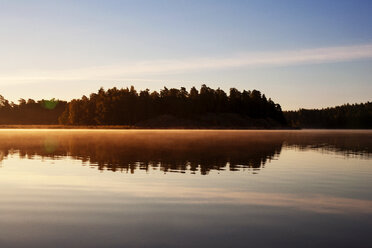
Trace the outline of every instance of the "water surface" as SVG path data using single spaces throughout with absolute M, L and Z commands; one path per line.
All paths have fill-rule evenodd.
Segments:
M 372 131 L 260 131 L 196 130 L 13 130 L 0 130 L 0 247 L 250 247 L 372 247 L 370 236 L 372 225 Z

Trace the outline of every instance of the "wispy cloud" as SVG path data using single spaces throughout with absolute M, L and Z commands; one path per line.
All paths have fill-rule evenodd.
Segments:
M 87 80 L 120 80 L 149 81 L 155 75 L 186 73 L 210 70 L 217 70 L 233 68 L 246 67 L 279 66 L 289 66 L 303 64 L 333 63 L 336 62 L 349 61 L 372 58 L 372 44 L 363 44 L 365 45 L 343 46 L 329 47 L 288 51 L 270 52 L 242 53 L 228 57 L 179 59 L 175 60 L 154 60 L 130 63 L 132 62 L 127 62 L 118 64 L 74 69 L 74 70 L 36 71 L 14 75 L 4 75 L 0 77 L 0 83 L 25 82 L 38 82 L 54 80 L 72 81 Z

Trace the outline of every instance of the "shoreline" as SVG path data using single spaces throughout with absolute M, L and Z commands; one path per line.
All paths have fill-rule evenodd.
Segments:
M 185 130 L 301 130 L 298 128 L 294 128 L 288 127 L 278 128 L 274 127 L 270 128 L 260 127 L 223 127 L 215 126 L 207 127 L 203 126 L 197 127 L 184 127 L 180 126 L 164 127 L 145 127 L 139 126 L 117 125 L 80 125 L 82 126 L 76 125 L 30 125 L 24 124 L 26 125 L 0 125 L 0 129 L 107 129 L 130 130 L 134 130 L 138 129 L 151 130 L 159 129 L 164 130 L 170 130 L 174 129 Z
M 267 130 L 316 130 L 333 130 L 337 131 L 348 130 L 358 130 L 362 131 L 365 130 L 372 131 L 372 129 L 358 129 L 332 128 L 308 128 L 286 127 L 273 127 L 269 128 L 263 127 L 225 127 L 213 126 L 207 127 L 203 126 L 197 127 L 184 127 L 180 126 L 162 127 L 147 127 L 139 126 L 117 125 L 30 125 L 26 124 L 24 125 L 0 125 L 0 129 L 35 129 L 68 130 L 81 130 L 85 129 L 92 130 L 258 130 L 262 131 Z
M 152 127 L 120 125 L 32 125 L 25 124 L 23 125 L 0 125 L 0 130 L 11 129 L 33 129 L 38 130 L 36 129 L 65 130 L 102 130 L 207 130 L 205 131 L 212 130 L 257 130 L 262 131 L 269 130 L 267 131 L 274 130 L 272 131 L 279 130 L 304 130 L 330 130 L 338 131 L 347 130 L 372 131 L 372 129 L 363 129 L 327 128 L 309 128 L 287 127 L 273 127 L 269 128 L 265 127 L 226 127 L 212 126 L 208 127 L 204 126 L 196 127 L 184 127 L 180 126 L 162 127 Z

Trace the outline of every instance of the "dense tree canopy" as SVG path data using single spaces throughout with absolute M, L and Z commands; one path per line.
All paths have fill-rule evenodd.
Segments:
M 319 109 L 301 109 L 297 111 L 289 111 L 285 112 L 285 116 L 288 122 L 291 126 L 305 128 L 362 128 L 368 129 L 372 128 L 372 102 L 366 102 L 368 103 L 354 104 L 347 104 L 331 108 Z
M 0 94 L 0 124 L 58 124 L 58 118 L 63 112 L 67 105 L 67 102 L 54 99 L 48 100 L 44 100 L 36 101 L 32 99 L 24 100 L 26 99 L 19 99 L 19 104 L 11 103 L 2 96 Z
M 220 87 L 216 90 L 202 85 L 199 91 L 194 87 L 188 92 L 183 86 L 179 89 L 165 87 L 159 92 L 155 91 L 151 92 L 147 89 L 139 92 L 136 91 L 134 87 L 118 89 L 114 88 L 106 90 L 102 88 L 96 93 L 92 94 L 88 97 L 84 96 L 80 99 L 75 99 L 68 103 L 65 110 L 59 119 L 61 124 L 80 125 L 135 125 L 139 122 L 165 115 L 173 116 L 179 118 L 192 120 L 202 115 L 209 114 L 233 113 L 240 116 L 258 119 L 259 118 L 264 119 L 269 118 L 284 125 L 285 121 L 280 105 L 275 103 L 270 99 L 268 99 L 257 90 L 241 92 L 235 88 L 231 88 L 228 96 Z
M 372 102 L 352 105 L 348 104 L 332 108 L 289 111 L 283 113 L 279 104 L 274 103 L 258 90 L 246 91 L 240 91 L 232 87 L 228 94 L 221 89 L 213 89 L 203 84 L 199 90 L 193 87 L 188 91 L 183 86 L 179 89 L 164 87 L 160 92 L 147 90 L 138 91 L 132 86 L 128 88 L 113 88 L 106 90 L 102 88 L 96 93 L 92 93 L 89 97 L 85 96 L 80 99 L 75 99 L 68 102 L 54 99 L 36 101 L 32 99 L 20 99 L 17 104 L 10 102 L 0 95 L 0 124 L 43 124 L 48 125 L 52 124 L 75 125 L 120 125 L 139 126 L 147 121 L 147 125 L 142 125 L 144 127 L 160 127 L 150 121 L 157 118 L 166 117 L 163 122 L 167 122 L 167 127 L 181 126 L 185 123 L 193 123 L 187 127 L 206 127 L 210 126 L 219 127 L 277 127 L 289 125 L 293 127 L 310 128 L 372 128 Z M 203 125 L 197 125 L 203 122 Z

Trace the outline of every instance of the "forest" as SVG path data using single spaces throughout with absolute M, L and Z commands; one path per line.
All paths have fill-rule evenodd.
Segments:
M 67 125 L 122 125 L 156 127 L 179 126 L 193 127 L 204 126 L 249 126 L 253 119 L 271 119 L 279 125 L 285 125 L 285 120 L 280 105 L 275 103 L 259 91 L 255 90 L 241 92 L 235 88 L 231 88 L 228 96 L 223 90 L 219 88 L 215 90 L 203 84 L 199 91 L 193 86 L 189 92 L 183 86 L 179 89 L 173 88 L 169 89 L 165 87 L 158 92 L 154 91 L 150 92 L 148 89 L 137 92 L 134 87 L 118 89 L 114 88 L 106 90 L 102 88 L 96 93 L 91 94 L 89 97 L 84 96 L 80 99 L 75 99 L 69 102 L 59 119 L 59 123 Z
M 340 106 L 330 108 L 318 109 L 301 109 L 297 111 L 288 111 L 284 112 L 285 117 L 289 125 L 293 127 L 306 128 L 321 128 L 354 129 L 372 129 L 372 102 L 366 102 L 368 103 L 352 104 L 347 104 Z
M 10 102 L 0 95 L 0 125 L 53 125 L 76 126 L 123 126 L 143 128 L 279 128 L 345 128 L 368 129 L 372 128 L 372 102 L 357 104 L 347 104 L 331 108 L 317 109 L 300 109 L 296 111 L 282 111 L 281 106 L 257 90 L 246 90 L 240 91 L 235 88 L 231 88 L 228 93 L 219 88 L 213 89 L 203 84 L 199 90 L 193 87 L 188 91 L 183 86 L 179 89 L 165 87 L 159 91 L 142 90 L 138 92 L 133 86 L 119 89 L 115 87 L 107 90 L 101 88 L 95 93 L 68 102 L 55 99 L 47 100 L 20 99 L 17 103 Z
M 32 99 L 24 100 L 26 99 L 20 99 L 17 104 L 10 102 L 0 95 L 0 124 L 7 125 L 11 124 L 22 125 L 27 125 L 36 124 L 40 125 L 45 124 L 51 125 L 52 124 L 58 124 L 58 119 L 67 106 L 67 102 L 54 99 L 48 100 L 44 100 L 36 101 Z
M 92 93 L 89 97 L 84 96 L 80 99 L 74 99 L 69 102 L 54 100 L 42 100 L 37 102 L 31 99 L 27 100 L 21 99 L 18 104 L 12 103 L 1 97 L 0 102 L 0 124 L 52 124 L 73 125 L 121 125 L 151 127 L 170 127 L 174 126 L 181 127 L 206 127 L 210 126 L 217 127 L 244 127 L 253 126 L 257 127 L 286 126 L 286 121 L 280 106 L 257 90 L 247 91 L 240 91 L 232 87 L 228 94 L 221 89 L 213 89 L 203 84 L 199 90 L 193 87 L 188 91 L 183 86 L 179 89 L 165 87 L 159 91 L 142 90 L 138 91 L 133 87 L 119 89 L 115 87 L 107 90 L 99 89 L 97 93 Z

